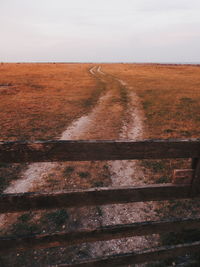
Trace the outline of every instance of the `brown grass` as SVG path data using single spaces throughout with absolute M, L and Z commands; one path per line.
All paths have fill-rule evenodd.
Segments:
M 29 139 L 45 139 L 54 138 L 66 128 L 72 120 L 86 113 L 93 105 L 97 99 L 102 88 L 92 76 L 87 71 L 91 65 L 87 64 L 0 64 L 0 93 L 1 97 L 0 108 L 0 139 L 4 140 Z M 199 137 L 200 121 L 200 114 L 199 110 L 200 102 L 200 67 L 194 66 L 143 64 L 107 64 L 103 66 L 103 70 L 128 82 L 128 86 L 132 86 L 132 90 L 136 91 L 141 98 L 146 115 L 150 138 L 172 138 Z
M 103 89 L 92 76 L 88 72 L 90 65 L 86 64 L 0 64 L 0 93 L 1 97 L 0 106 L 0 140 L 21 140 L 50 139 L 56 137 L 76 118 L 89 111 L 97 99 Z
M 187 138 L 194 137 L 198 138 L 200 135 L 200 66 L 174 65 L 138 64 L 111 64 L 109 65 L 104 65 L 103 70 L 116 76 L 127 82 L 132 88 L 141 98 L 143 106 L 147 119 L 146 123 L 149 125 L 149 138 Z

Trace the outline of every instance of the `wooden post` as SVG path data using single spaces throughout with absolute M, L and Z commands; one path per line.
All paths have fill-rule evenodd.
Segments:
M 191 165 L 192 169 L 196 169 L 199 159 L 200 158 L 193 158 L 192 160 L 192 164 Z
M 200 158 L 194 158 L 192 161 L 192 167 L 194 168 L 194 172 L 192 181 L 191 192 L 192 196 L 198 194 L 200 191 Z

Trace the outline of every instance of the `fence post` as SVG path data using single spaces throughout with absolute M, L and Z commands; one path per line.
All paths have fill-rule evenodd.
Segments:
M 192 167 L 194 170 L 193 178 L 192 181 L 191 192 L 192 196 L 197 194 L 200 193 L 200 158 L 193 158 L 192 161 Z

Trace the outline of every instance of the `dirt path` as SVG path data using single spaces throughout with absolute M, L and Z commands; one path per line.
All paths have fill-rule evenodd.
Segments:
M 157 215 L 155 211 L 154 212 L 155 207 L 153 203 L 143 203 L 139 203 L 116 205 L 109 205 L 101 208 L 102 212 L 101 225 L 121 224 L 156 219 Z M 144 122 L 145 118 L 139 98 L 135 92 L 122 80 L 116 79 L 121 86 L 125 88 L 129 99 L 120 134 L 118 139 L 127 140 L 140 140 L 145 138 L 145 127 Z M 152 245 L 156 245 L 159 239 L 159 235 L 155 235 L 152 237 L 136 237 L 117 240 L 113 240 L 104 242 L 98 242 L 93 246 L 92 253 L 93 257 L 116 253 L 123 253 L 139 249 L 143 249 Z M 131 186 L 144 184 L 144 173 L 139 161 L 127 160 L 125 161 L 109 161 L 109 168 L 113 187 L 118 186 Z M 100 66 L 97 71 L 102 74 Z
M 97 67 L 98 66 L 95 66 L 93 67 L 88 71 L 93 75 L 95 75 L 95 70 Z
M 120 116 L 122 109 L 118 102 L 113 102 L 113 99 L 117 100 L 119 97 L 115 86 L 113 86 L 102 95 L 99 100 L 97 104 L 90 113 L 81 117 L 72 123 L 61 135 L 59 139 L 61 140 L 90 139 L 102 139 L 102 133 L 104 133 L 105 138 L 116 138 L 116 136 L 108 134 L 109 135 L 105 135 L 105 128 L 110 129 L 114 135 L 115 130 L 118 126 L 117 122 Z M 45 190 L 46 179 L 50 173 L 54 171 L 58 167 L 59 163 L 31 163 L 27 168 L 23 174 L 22 172 L 21 178 L 12 182 L 8 188 L 3 193 L 12 193 L 29 192 L 37 190 L 37 191 L 41 191 Z M 0 215 L 0 228 L 7 224 L 15 219 L 15 215 Z M 95 76 L 99 79 L 97 67 L 90 68 L 90 73 Z M 108 112 L 111 114 L 110 117 L 104 118 L 106 117 L 101 115 Z M 85 168 L 89 168 L 91 166 L 85 166 Z
M 91 139 L 128 139 L 134 140 L 143 139 L 145 130 L 144 120 L 144 116 L 139 98 L 129 86 L 123 81 L 113 77 L 103 72 L 100 66 L 94 66 L 88 71 L 94 76 L 106 85 L 106 90 L 100 97 L 98 102 L 90 113 L 81 117 L 75 121 L 63 132 L 59 138 L 60 140 Z M 142 221 L 155 218 L 154 204 L 150 203 L 139 203 L 135 204 L 112 205 L 101 207 L 101 217 L 92 213 L 88 219 L 83 219 L 82 225 L 87 227 L 89 225 L 97 226 L 101 225 L 129 223 L 138 221 Z M 46 177 L 57 168 L 58 163 L 34 163 L 29 165 L 27 169 L 22 175 L 21 179 L 14 182 L 3 192 L 8 193 L 16 193 L 21 192 L 34 191 L 37 184 L 37 189 L 42 191 L 46 189 Z M 119 186 L 140 185 L 144 183 L 144 174 L 139 161 L 113 161 L 107 162 L 111 179 L 112 186 Z M 158 236 L 151 238 L 139 237 L 95 243 L 91 247 L 91 254 L 94 256 L 131 251 L 137 249 L 148 247 L 152 244 L 157 244 Z M 10 221 L 12 221 L 11 217 L 5 216 L 0 216 L 0 225 L 1 227 Z M 122 100 L 122 91 L 127 93 L 126 94 L 128 100 L 126 104 Z M 92 164 L 85 163 L 84 168 L 90 170 Z M 103 168 L 103 163 L 98 163 L 98 168 Z
M 28 166 L 27 170 L 23 173 L 20 179 L 13 181 L 9 187 L 7 187 L 4 193 L 15 193 L 26 192 L 31 191 L 35 183 L 39 183 L 44 177 L 48 173 L 54 168 L 56 167 L 57 163 L 33 163 Z M 72 123 L 61 135 L 60 140 L 77 140 L 86 135 L 94 121 L 96 121 L 96 117 L 100 114 L 103 108 L 112 97 L 110 90 L 102 96 L 100 98 L 97 105 L 95 107 L 89 114 L 81 117 Z M 95 75 L 97 66 L 95 66 L 89 70 L 91 74 Z M 99 72 L 99 67 L 98 70 Z
M 33 163 L 28 166 L 27 170 L 23 173 L 21 179 L 17 180 L 14 181 L 4 192 L 5 193 L 14 193 L 27 192 L 32 190 L 36 183 L 38 184 L 38 183 L 42 182 L 45 177 L 51 170 L 57 166 L 57 163 Z M 92 112 L 87 115 L 81 117 L 75 121 L 64 131 L 59 139 L 60 140 L 74 140 L 79 139 L 88 132 L 88 130 L 92 123 L 95 119 L 96 115 L 100 113 L 103 105 L 104 105 L 111 96 L 110 92 L 108 92 L 100 98 L 97 105 L 92 111 Z

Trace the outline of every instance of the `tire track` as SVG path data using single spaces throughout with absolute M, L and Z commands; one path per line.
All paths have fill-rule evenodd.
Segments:
M 101 223 L 102 225 L 121 224 L 125 224 L 142 221 L 156 219 L 157 215 L 155 211 L 155 204 L 151 203 L 145 203 L 141 202 L 139 203 L 135 203 L 116 205 L 110 205 L 102 207 L 102 215 Z M 135 92 L 122 80 L 114 78 L 125 90 L 128 96 L 128 102 L 127 109 L 125 113 L 122 128 L 118 139 L 125 140 L 144 140 L 145 126 L 144 122 L 145 118 L 139 98 Z M 158 244 L 159 240 L 159 235 L 154 235 L 150 237 L 136 237 L 114 240 L 103 242 L 97 242 L 92 250 L 92 257 L 102 256 L 106 254 L 124 253 L 135 250 L 139 250 Z M 113 187 L 124 186 L 144 185 L 144 172 L 138 160 L 126 160 L 122 161 L 109 161 L 109 168 Z M 100 66 L 97 70 L 100 73 L 102 73 Z

